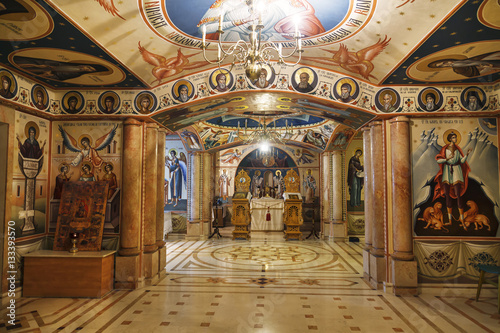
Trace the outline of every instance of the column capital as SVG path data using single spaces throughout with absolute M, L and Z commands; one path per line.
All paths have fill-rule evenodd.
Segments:
M 404 122 L 408 123 L 410 122 L 410 118 L 409 118 L 405 116 L 397 116 L 399 117 L 391 118 L 389 121 L 389 123 L 393 124 L 391 123 Z
M 161 126 L 159 126 L 159 133 L 161 133 L 165 134 L 169 133 L 168 129 L 165 128 Z
M 370 130 L 370 125 L 368 124 L 366 125 L 360 129 L 361 131 L 365 132 L 369 132 Z
M 148 122 L 150 123 L 146 123 L 146 127 L 149 129 L 150 128 L 157 129 L 160 127 L 155 123 Z
M 383 122 L 382 124 L 382 121 L 380 121 L 376 120 L 378 121 L 373 121 L 368 125 L 371 127 L 382 126 Z
M 142 126 L 143 122 L 138 120 L 134 118 L 126 118 L 123 124 L 125 125 L 123 126 L 130 126 L 128 125 L 137 126 Z

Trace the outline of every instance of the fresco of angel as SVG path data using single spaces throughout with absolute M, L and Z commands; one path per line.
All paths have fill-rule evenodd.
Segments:
M 182 184 L 187 189 L 187 160 L 185 154 L 181 152 L 179 159 L 177 156 L 177 152 L 175 149 L 171 149 L 169 153 L 170 156 L 166 156 L 165 165 L 167 167 L 169 174 L 170 200 L 167 204 L 173 204 L 175 208 L 178 204 L 179 200 L 182 196 Z
M 168 59 L 160 55 L 154 54 L 146 50 L 139 42 L 139 50 L 141 54 L 144 61 L 155 67 L 152 70 L 152 75 L 157 79 L 151 82 L 151 84 L 157 81 L 161 84 L 161 80 L 174 75 L 180 73 L 185 70 L 195 69 L 208 64 L 206 61 L 198 61 L 191 64 L 188 58 L 198 54 L 184 55 L 179 47 L 177 56 L 169 58 Z
M 287 150 L 291 152 L 294 156 L 297 162 L 297 164 L 309 164 L 314 162 L 315 158 L 314 159 L 314 154 L 308 150 L 304 149 L 301 149 L 297 148 L 297 149 L 286 147 Z
M 311 61 L 327 65 L 338 66 L 348 71 L 362 76 L 363 78 L 368 79 L 372 78 L 377 79 L 371 73 L 374 68 L 372 61 L 389 43 L 391 39 L 387 39 L 387 35 L 383 40 L 379 39 L 377 43 L 356 52 L 347 51 L 349 50 L 345 45 L 341 43 L 338 50 L 333 50 L 323 49 L 323 50 L 333 54 L 333 58 L 319 57 L 303 57 L 304 60 Z
M 118 11 L 113 2 L 113 0 L 96 0 L 106 11 L 110 13 L 114 16 L 116 15 L 117 16 L 124 20 L 126 20 L 121 16 L 119 15 Z
M 232 163 L 235 161 L 239 162 L 240 161 L 240 157 L 242 154 L 237 148 L 235 149 L 230 149 L 221 156 L 221 162 L 224 163 Z
M 71 151 L 78 153 L 77 155 L 69 165 L 78 166 L 83 161 L 92 163 L 93 166 L 99 168 L 103 163 L 103 159 L 99 156 L 98 152 L 109 146 L 112 142 L 116 134 L 117 124 L 106 134 L 96 140 L 94 147 L 92 145 L 92 138 L 88 135 L 82 135 L 79 140 L 80 147 L 79 148 L 78 143 L 60 124 L 58 127 L 63 139 L 64 146 Z

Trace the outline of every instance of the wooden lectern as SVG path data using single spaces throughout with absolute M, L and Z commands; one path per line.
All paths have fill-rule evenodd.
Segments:
M 251 180 L 247 173 L 243 170 L 241 170 L 236 177 L 235 184 L 236 189 L 232 199 L 233 214 L 232 217 L 232 223 L 235 227 L 233 234 L 233 240 L 238 238 L 249 239 L 250 236 L 248 227 L 251 221 L 250 208 L 250 199 L 251 195 L 249 191 Z
M 302 198 L 300 194 L 300 185 L 299 187 L 300 178 L 294 170 L 289 170 L 284 178 L 286 192 L 284 194 L 284 206 L 283 221 L 286 225 L 285 236 L 286 240 L 294 239 L 301 240 L 302 238 L 302 232 L 300 231 L 300 227 L 303 223 L 302 210 Z

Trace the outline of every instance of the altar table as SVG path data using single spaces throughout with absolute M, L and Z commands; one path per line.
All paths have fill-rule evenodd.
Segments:
M 251 215 L 251 231 L 266 231 L 283 230 L 283 213 L 284 201 L 281 199 L 276 199 L 268 197 L 263 197 L 265 198 L 252 199 L 250 205 L 252 214 Z M 271 217 L 271 221 L 266 221 L 266 217 L 268 206 Z

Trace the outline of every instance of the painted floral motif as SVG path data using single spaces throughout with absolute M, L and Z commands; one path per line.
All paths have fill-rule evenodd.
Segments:
M 445 110 L 448 111 L 455 111 L 460 110 L 460 108 L 458 104 L 458 98 L 456 97 L 447 97 L 447 101 L 445 106 Z
M 497 260 L 489 253 L 483 251 L 483 252 L 478 253 L 471 258 L 468 258 L 469 263 L 467 264 L 471 266 L 476 270 L 479 271 L 478 266 L 479 264 L 490 265 L 497 265 Z
M 438 250 L 433 252 L 430 256 L 425 258 L 424 263 L 429 265 L 430 267 L 438 272 L 442 272 L 449 268 L 453 263 L 451 256 L 446 252 L 441 250 Z
M 224 278 L 220 278 L 218 277 L 212 278 L 213 277 L 209 278 L 208 277 L 207 282 L 208 282 L 216 284 L 219 283 L 226 283 L 226 279 Z
M 247 281 L 250 283 L 252 283 L 257 284 L 263 286 L 270 284 L 274 284 L 278 282 L 278 280 L 276 279 L 263 278 L 259 278 L 257 279 L 251 279 Z
M 304 280 L 299 280 L 300 283 L 303 284 L 311 286 L 314 285 L 320 285 L 320 284 L 319 280 L 315 279 L 302 279 Z

